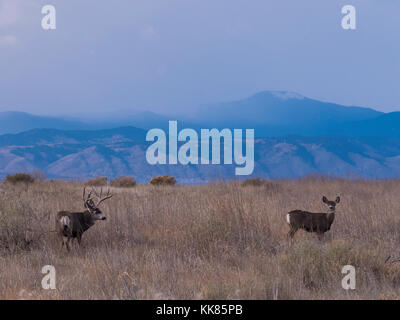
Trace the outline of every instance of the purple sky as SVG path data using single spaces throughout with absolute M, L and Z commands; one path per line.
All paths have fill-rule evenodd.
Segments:
M 400 110 L 400 91 L 398 87 L 400 78 L 400 0 L 301 0 L 119 0 L 109 1 L 87 0 L 0 0 L 0 110 L 17 110 L 43 114 L 71 115 L 97 113 L 102 114 L 138 109 L 152 110 L 163 113 L 187 112 L 202 104 L 240 99 L 262 90 L 281 90 L 294 91 L 312 98 L 348 105 L 368 106 L 384 111 Z M 44 31 L 41 27 L 41 7 L 46 4 L 53 4 L 57 10 L 57 31 Z M 357 31 L 346 31 L 341 28 L 341 8 L 349 3 L 357 8 Z

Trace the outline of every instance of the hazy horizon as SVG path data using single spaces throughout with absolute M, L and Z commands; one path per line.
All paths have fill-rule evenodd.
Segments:
M 341 9 L 349 1 L 335 0 L 327 2 L 308 0 L 300 2 L 255 0 L 250 3 L 241 0 L 213 2 L 190 0 L 115 1 L 111 3 L 94 1 L 0 0 L 0 111 L 19 111 L 42 115 L 76 116 L 86 114 L 107 114 L 143 110 L 162 114 L 189 113 L 201 105 L 240 100 L 262 91 L 271 90 L 296 92 L 312 99 L 346 105 L 372 108 L 383 112 L 400 111 L 400 92 L 397 87 L 400 70 L 400 43 L 395 40 L 400 31 L 398 20 L 400 5 L 399 1 L 355 0 L 351 1 L 357 10 L 357 30 L 342 30 L 341 25 Z M 55 5 L 57 12 L 57 30 L 46 31 L 41 28 L 41 7 L 47 4 Z
M 136 109 L 131 108 L 121 109 L 116 108 L 112 110 L 104 110 L 94 114 L 88 112 L 82 111 L 60 113 L 44 112 L 34 112 L 15 109 L 8 109 L 0 110 L 0 113 L 12 112 L 23 113 L 46 117 L 64 117 L 65 119 L 78 120 L 82 117 L 82 120 L 115 120 L 121 117 L 129 116 L 147 112 L 164 116 L 183 116 L 183 119 L 189 119 L 196 116 L 196 111 L 201 111 L 201 107 L 207 107 L 207 105 L 199 105 L 190 110 L 173 110 L 170 112 L 167 110 Z M 230 101 L 219 101 L 209 104 L 209 106 L 217 105 L 225 103 L 230 103 L 248 99 L 257 94 L 264 92 L 271 92 L 274 90 L 263 90 L 242 98 Z M 337 104 L 346 107 L 356 107 L 370 109 L 385 113 L 400 112 L 400 110 L 395 110 L 383 111 L 373 107 L 365 106 L 345 105 Z M 330 101 L 314 99 L 311 97 L 304 96 L 296 92 L 289 92 L 301 95 L 307 99 L 320 101 L 326 103 L 337 103 Z M 108 118 L 113 115 L 115 117 Z

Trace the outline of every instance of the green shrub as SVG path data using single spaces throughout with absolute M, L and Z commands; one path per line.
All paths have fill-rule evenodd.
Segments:
M 95 177 L 97 178 L 93 178 L 86 181 L 85 185 L 88 186 L 103 186 L 107 185 L 107 181 L 109 179 L 106 177 Z
M 171 176 L 164 175 L 164 176 L 153 177 L 150 181 L 150 184 L 155 185 L 175 185 L 177 182 L 175 178 Z
M 17 174 L 7 175 L 7 176 L 5 180 L 6 183 L 10 183 L 14 184 L 19 183 L 33 183 L 35 180 L 30 174 L 26 173 L 15 173 Z
M 111 180 L 110 185 L 113 187 L 129 188 L 134 187 L 136 186 L 136 182 L 134 178 L 127 176 L 123 176 L 119 177 L 115 178 L 117 179 Z

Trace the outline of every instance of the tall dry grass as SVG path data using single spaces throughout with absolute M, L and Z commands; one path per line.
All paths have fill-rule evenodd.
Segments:
M 400 194 L 399 181 L 351 181 L 336 179 L 310 178 L 296 181 L 281 181 L 258 186 L 242 186 L 238 183 L 216 184 L 205 186 L 141 186 L 131 189 L 113 189 L 114 197 L 101 205 L 108 220 L 99 222 L 83 235 L 83 248 L 74 247 L 70 253 L 61 249 L 61 243 L 51 231 L 54 227 L 54 216 L 58 210 L 82 210 L 82 184 L 70 182 L 36 182 L 30 185 L 3 185 L 0 194 L 0 299 L 260 299 L 391 299 L 400 296 L 400 262 L 385 263 L 387 256 L 400 257 Z M 299 208 L 317 212 L 325 209 L 321 199 L 324 194 L 331 199 L 340 194 L 342 200 L 337 209 L 336 220 L 322 242 L 314 235 L 299 230 L 292 245 L 285 239 L 288 229 L 284 215 L 290 210 Z M 342 267 L 348 264 L 353 265 L 357 272 L 356 291 L 346 291 L 341 287 Z M 43 265 L 54 265 L 57 272 L 57 290 L 44 290 L 41 286 Z

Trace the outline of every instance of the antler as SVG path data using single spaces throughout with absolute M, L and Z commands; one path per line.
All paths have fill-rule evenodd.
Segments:
M 92 191 L 90 191 L 86 199 L 85 200 L 86 187 L 84 187 L 83 192 L 82 198 L 85 203 L 87 200 L 91 199 Z
M 110 190 L 109 188 L 105 197 L 102 197 L 102 189 L 101 187 L 100 194 L 99 196 L 95 189 L 92 189 L 96 196 L 99 200 L 96 205 L 97 208 L 99 206 L 101 202 L 110 198 L 113 196 L 110 192 Z
M 91 197 L 92 196 L 92 192 L 91 190 L 85 199 L 86 189 L 86 187 L 84 187 L 83 192 L 82 199 L 84 203 L 84 207 L 87 208 L 90 203 L 88 202 L 91 201 L 94 205 L 93 201 Z

